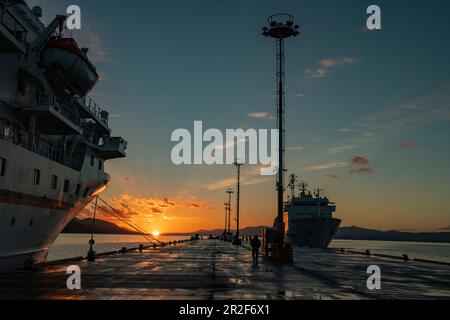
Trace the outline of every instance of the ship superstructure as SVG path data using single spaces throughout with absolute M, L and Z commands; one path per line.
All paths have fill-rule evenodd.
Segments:
M 342 221 L 332 217 L 336 209 L 336 205 L 327 198 L 321 195 L 322 190 L 318 189 L 314 194 L 307 190 L 307 184 L 304 182 L 300 183 L 300 192 L 298 195 L 296 191 L 297 183 L 296 185 L 297 177 L 291 174 L 291 181 L 290 185 L 291 191 L 291 195 L 289 200 L 285 205 L 285 210 L 287 214 L 287 236 L 288 242 L 297 245 L 323 248 L 327 248 L 335 236 Z
M 0 271 L 30 266 L 46 260 L 48 249 L 66 225 L 110 183 L 110 177 L 104 170 L 105 161 L 126 156 L 127 141 L 119 137 L 112 137 L 108 122 L 108 113 L 100 108 L 88 95 L 98 80 L 98 75 L 95 67 L 88 58 L 88 49 L 78 47 L 74 39 L 63 36 L 65 16 L 57 16 L 47 27 L 41 22 L 42 10 L 39 6 L 31 9 L 23 0 L 0 0 Z

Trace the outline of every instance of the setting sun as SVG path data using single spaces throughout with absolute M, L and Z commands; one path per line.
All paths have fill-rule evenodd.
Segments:
M 152 234 L 155 238 L 156 237 L 160 236 L 160 232 L 156 230 L 152 232 Z

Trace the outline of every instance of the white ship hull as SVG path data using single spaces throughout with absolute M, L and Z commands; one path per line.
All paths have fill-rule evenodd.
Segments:
M 100 108 L 91 98 L 84 96 L 94 85 L 98 77 L 95 67 L 73 38 L 64 37 L 63 28 L 66 19 L 63 15 L 56 16 L 46 27 L 41 20 L 41 7 L 30 8 L 23 0 L 0 3 L 0 241 L 0 272 L 31 266 L 45 261 L 50 247 L 67 224 L 85 208 L 110 182 L 110 176 L 104 172 L 104 162 L 126 157 L 127 142 L 123 138 L 111 136 L 111 130 L 108 125 L 108 112 Z M 65 83 L 64 93 L 52 87 L 55 82 Z
M 109 182 L 109 176 L 95 166 L 90 166 L 89 161 L 84 161 L 83 169 L 79 172 L 15 145 L 10 142 L 0 139 L 0 157 L 7 160 L 6 165 L 5 175 L 0 177 L 0 272 L 27 267 L 37 263 L 45 262 L 49 249 L 66 225 L 84 208 L 91 202 L 95 194 Z M 33 174 L 34 168 L 39 169 L 41 173 L 39 185 L 33 185 Z M 51 187 L 51 175 L 59 176 L 58 187 L 54 191 Z M 63 191 L 62 185 L 67 178 L 70 183 L 67 193 Z M 76 194 L 77 185 L 81 185 L 77 196 Z M 87 188 L 88 192 L 84 192 Z
M 295 223 L 290 223 L 287 235 L 287 241 L 293 245 L 320 248 L 327 248 L 334 238 L 335 237 L 341 223 L 341 220 L 332 218 L 309 218 L 295 221 Z

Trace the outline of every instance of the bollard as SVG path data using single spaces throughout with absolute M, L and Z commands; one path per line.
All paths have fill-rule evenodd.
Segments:
M 90 248 L 87 255 L 87 261 L 90 262 L 95 262 L 96 258 L 94 248 L 93 250 L 94 243 L 95 245 L 95 240 L 93 239 L 92 238 L 89 242 Z

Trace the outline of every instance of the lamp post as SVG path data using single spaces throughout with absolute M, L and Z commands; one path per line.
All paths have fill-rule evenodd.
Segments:
M 274 224 L 281 242 L 284 242 L 285 225 L 284 222 L 284 187 L 285 165 L 285 160 L 284 156 L 285 150 L 285 113 L 284 109 L 285 99 L 285 71 L 284 40 L 299 35 L 299 26 L 294 23 L 294 16 L 287 14 L 278 14 L 268 17 L 268 26 L 263 28 L 263 36 L 270 38 L 275 39 L 277 43 L 277 90 L 278 116 L 277 120 L 279 132 L 279 142 L 278 159 L 279 167 L 276 187 L 277 191 L 277 217 Z
M 228 230 L 227 232 L 228 218 L 229 204 L 227 203 L 224 204 L 225 212 L 225 225 L 223 235 L 223 240 L 226 241 L 227 234 Z
M 230 233 L 231 235 L 231 210 L 232 212 L 231 205 L 231 201 L 232 195 L 234 192 L 231 188 L 227 190 L 228 198 L 228 220 L 227 233 L 227 237 Z
M 240 224 L 239 226 L 240 220 L 240 180 L 241 168 L 243 164 L 237 162 L 236 161 L 234 165 L 237 167 L 237 198 L 236 219 L 236 223 L 237 227 L 236 228 L 236 233 L 232 243 L 235 245 L 242 245 L 242 242 L 240 238 Z

